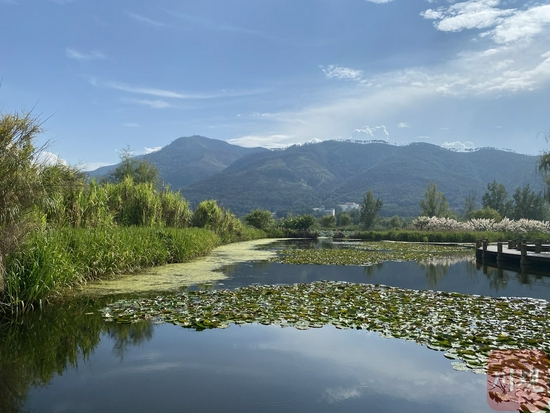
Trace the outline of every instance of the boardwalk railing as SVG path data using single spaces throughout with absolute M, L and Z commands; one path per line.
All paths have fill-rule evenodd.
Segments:
M 513 266 L 517 266 L 521 269 L 531 268 L 546 271 L 550 276 L 550 242 L 541 240 L 532 241 L 516 240 L 507 241 L 507 243 L 501 242 L 494 244 L 489 244 L 487 240 L 476 241 L 476 261 L 484 265 L 497 266 L 504 266 L 508 267 Z

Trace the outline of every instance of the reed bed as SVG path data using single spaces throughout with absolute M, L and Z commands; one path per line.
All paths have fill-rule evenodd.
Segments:
M 209 253 L 212 249 L 221 244 L 221 238 L 210 230 L 199 228 L 177 229 L 173 228 L 123 227 L 67 228 L 38 231 L 30 235 L 20 250 L 7 257 L 5 265 L 6 287 L 4 291 L 4 300 L 13 309 L 19 311 L 31 307 L 40 306 L 59 293 L 61 289 L 107 275 L 132 272 L 142 268 L 178 262 L 184 262 Z

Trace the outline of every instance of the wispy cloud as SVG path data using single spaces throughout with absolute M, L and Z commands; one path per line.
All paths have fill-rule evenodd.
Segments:
M 66 4 L 74 2 L 76 0 L 51 0 L 55 3 L 60 4 Z
M 107 87 L 121 91 L 137 94 L 141 94 L 153 96 L 158 97 L 167 98 L 184 99 L 192 97 L 192 95 L 183 94 L 178 92 L 168 90 L 153 88 L 144 87 L 129 85 L 123 83 L 113 82 L 108 82 L 104 84 Z
M 137 128 L 141 126 L 137 123 L 130 122 L 128 123 L 124 123 L 123 126 L 126 127 L 133 128 Z
M 66 57 L 71 59 L 83 61 L 90 60 L 99 60 L 107 58 L 102 52 L 96 51 L 92 51 L 87 53 L 79 51 L 75 49 L 71 48 L 66 48 L 65 53 Z
M 412 126 L 407 122 L 401 122 L 397 124 L 397 127 L 400 128 L 409 128 Z
M 122 99 L 123 102 L 128 103 L 141 105 L 148 106 L 153 109 L 163 109 L 172 108 L 176 107 L 176 106 L 172 104 L 161 99 L 154 100 L 144 99 Z
M 223 90 L 213 93 L 187 93 L 178 91 L 126 84 L 127 83 L 115 82 L 111 81 L 103 82 L 95 78 L 88 78 L 89 83 L 96 87 L 104 87 L 130 93 L 170 99 L 211 99 L 247 96 L 265 93 L 267 90 L 247 90 L 243 91 Z
M 365 1 L 375 3 L 377 4 L 381 4 L 388 3 L 394 0 L 367 0 Z
M 327 78 L 334 79 L 348 80 L 361 81 L 363 80 L 363 71 L 344 67 L 335 65 L 330 65 L 326 67 L 321 65 L 319 66 Z
M 157 28 L 165 28 L 170 27 L 170 25 L 154 20 L 144 16 L 129 12 L 125 12 L 126 15 L 139 22 Z

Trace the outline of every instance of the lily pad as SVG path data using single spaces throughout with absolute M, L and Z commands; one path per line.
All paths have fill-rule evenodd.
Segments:
M 385 337 L 393 337 L 416 342 L 434 349 L 447 351 L 446 355 L 462 361 L 468 369 L 483 369 L 487 358 L 492 350 L 516 348 L 527 349 L 538 349 L 550 353 L 550 324 L 548 320 L 550 305 L 547 301 L 527 298 L 499 298 L 424 290 L 411 290 L 393 287 L 326 281 L 306 284 L 253 286 L 230 290 L 191 291 L 149 299 L 119 301 L 110 305 L 102 311 L 104 319 L 124 323 L 146 320 L 158 320 L 200 330 L 224 327 L 231 323 L 238 324 L 253 323 L 274 324 L 302 329 L 331 325 L 340 329 L 364 329 L 378 332 Z

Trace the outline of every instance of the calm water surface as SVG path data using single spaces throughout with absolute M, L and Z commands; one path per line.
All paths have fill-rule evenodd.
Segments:
M 8 324 L 0 328 L 0 412 L 284 412 L 492 412 L 486 401 L 485 376 L 455 371 L 443 354 L 411 342 L 382 338 L 376 333 L 352 330 L 338 330 L 329 326 L 304 331 L 276 326 L 248 325 L 198 332 L 171 325 L 143 323 L 124 325 L 103 322 L 96 310 L 109 303 L 107 299 L 96 301 L 76 301 L 29 317 L 23 322 Z M 193 288 L 233 288 L 254 283 L 270 284 L 337 280 L 383 284 L 415 289 L 436 289 L 497 296 L 528 296 L 550 299 L 550 279 L 494 269 L 476 268 L 470 257 L 423 265 L 407 262 L 390 262 L 371 267 L 301 266 L 261 263 L 244 263 L 222 269 L 229 278 L 220 283 Z M 318 248 L 335 247 L 321 243 L 312 246 Z

